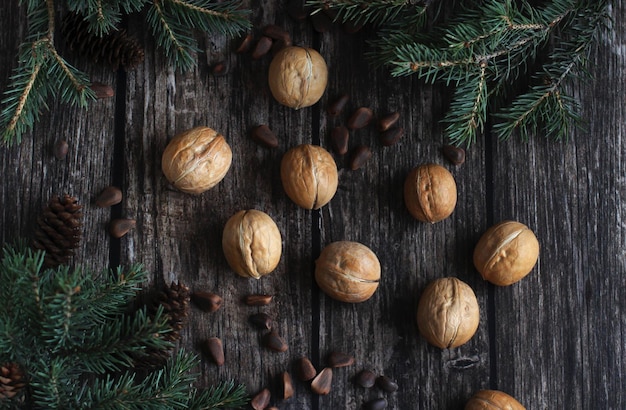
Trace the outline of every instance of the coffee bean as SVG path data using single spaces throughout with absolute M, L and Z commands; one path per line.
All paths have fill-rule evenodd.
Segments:
M 248 319 L 250 323 L 258 329 L 263 330 L 268 330 L 272 328 L 272 324 L 273 320 L 268 314 L 262 312 L 250 315 Z
M 400 115 L 397 111 L 387 115 L 379 119 L 378 124 L 378 131 L 383 132 L 389 129 L 394 125 L 396 124 L 399 119 Z
M 398 384 L 386 376 L 379 376 L 376 380 L 376 384 L 378 387 L 386 392 L 390 393 L 394 392 L 398 390 Z
M 240 44 L 236 50 L 235 52 L 239 54 L 241 54 L 245 53 L 249 51 L 252 45 L 253 39 L 253 34 L 249 33 L 244 37 L 243 37 Z
M 360 146 L 355 147 L 352 154 L 350 161 L 350 169 L 356 170 L 364 166 L 367 161 L 372 155 L 371 149 L 367 146 L 363 145 L 358 145 Z
M 348 129 L 344 126 L 339 126 L 334 128 L 331 132 L 331 144 L 334 152 L 339 155 L 343 155 L 347 153 L 348 149 L 349 133 Z
M 227 75 L 229 70 L 228 65 L 229 64 L 225 61 L 219 61 L 214 64 L 211 68 L 211 74 L 216 77 L 221 76 Z
M 345 367 L 352 365 L 355 361 L 354 357 L 348 354 L 340 352 L 335 352 L 330 353 L 327 359 L 327 362 L 329 366 L 334 368 Z
M 127 219 L 122 218 L 118 219 L 114 219 L 110 222 L 109 227 L 109 232 L 112 237 L 116 238 L 120 238 L 127 234 L 128 232 L 136 226 L 136 221 L 133 219 Z
M 365 388 L 372 388 L 375 384 L 377 376 L 376 375 L 373 371 L 365 369 L 360 372 L 359 372 L 355 378 L 355 382 L 359 385 Z
M 112 206 L 118 204 L 122 201 L 122 194 L 121 190 L 117 187 L 111 186 L 107 186 L 109 187 L 104 188 L 95 200 L 95 204 L 97 207 L 104 208 Z
M 206 352 L 214 363 L 218 366 L 224 365 L 225 361 L 223 346 L 222 342 L 219 338 L 215 337 L 211 337 L 206 341 L 204 345 Z
M 328 106 L 327 111 L 328 114 L 333 117 L 339 116 L 343 111 L 346 105 L 349 100 L 349 96 L 346 94 L 342 94 Z
M 65 159 L 67 155 L 69 150 L 69 146 L 66 140 L 64 139 L 60 139 L 62 140 L 59 140 L 54 144 L 53 151 L 54 156 L 59 160 L 61 160 Z
M 214 312 L 220 309 L 223 301 L 221 297 L 215 293 L 202 291 L 198 291 L 191 293 L 190 298 L 193 303 L 199 308 L 204 311 L 209 312 Z
M 256 45 L 252 53 L 252 58 L 256 60 L 259 59 L 268 53 L 272 46 L 273 40 L 269 37 L 265 36 L 261 36 Z
M 442 147 L 442 152 L 445 157 L 454 165 L 460 165 L 464 163 L 466 154 L 464 149 L 451 145 L 446 145 Z
M 91 90 L 94 92 L 97 99 L 103 99 L 113 97 L 115 93 L 112 87 L 106 84 L 99 82 L 95 82 L 90 85 Z
M 314 30 L 319 33 L 323 33 L 327 32 L 331 29 L 333 24 L 332 20 L 326 13 L 320 12 L 312 13 L 310 17 L 313 25 Z
M 271 396 L 269 389 L 265 388 L 257 393 L 251 400 L 250 404 L 254 410 L 262 410 L 266 409 L 269 404 Z
M 363 128 L 367 126 L 371 121 L 373 117 L 373 112 L 370 108 L 364 107 L 360 107 L 355 111 L 349 119 L 347 123 L 347 127 L 354 130 Z
M 244 303 L 249 306 L 264 306 L 270 304 L 274 296 L 270 295 L 258 294 L 250 294 L 252 295 L 247 295 L 244 299 Z
M 314 393 L 320 395 L 327 395 L 331 389 L 333 373 L 332 368 L 326 367 L 315 377 L 311 383 L 311 388 Z
M 363 404 L 362 407 L 363 410 L 381 410 L 386 408 L 388 403 L 386 399 L 384 398 L 378 398 L 369 401 Z
M 317 372 L 315 368 L 309 359 L 305 357 L 301 357 L 296 363 L 297 377 L 302 381 L 307 381 L 312 380 L 316 376 Z
M 274 132 L 266 125 L 258 125 L 252 129 L 251 134 L 251 138 L 257 143 L 261 145 L 265 146 L 269 148 L 274 148 L 278 146 L 278 140 Z
M 264 336 L 263 340 L 265 347 L 271 350 L 278 352 L 284 352 L 288 350 L 288 346 L 284 339 L 280 336 L 276 330 L 272 330 Z
M 379 136 L 380 143 L 384 146 L 391 146 L 395 144 L 400 140 L 404 133 L 404 129 L 399 127 L 398 128 L 394 127 L 383 132 Z
M 283 398 L 281 399 L 286 400 L 294 396 L 294 389 L 291 376 L 288 372 L 283 372 L 281 375 L 281 380 Z
M 275 40 L 280 40 L 287 44 L 291 44 L 291 39 L 289 33 L 285 30 L 277 25 L 271 24 L 273 25 L 268 25 L 263 28 L 262 34 Z

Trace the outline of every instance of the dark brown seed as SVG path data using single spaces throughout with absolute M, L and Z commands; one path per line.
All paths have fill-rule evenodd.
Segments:
M 294 391 L 292 379 L 289 373 L 284 371 L 281 375 L 282 390 L 283 396 L 283 400 L 287 400 L 294 396 Z
M 262 312 L 255 314 L 249 316 L 249 321 L 252 325 L 261 330 L 268 330 L 272 328 L 272 324 L 273 320 L 268 314 Z
M 239 54 L 242 54 L 248 52 L 252 46 L 253 36 L 250 32 L 244 37 L 243 37 L 239 46 L 236 50 L 235 52 Z
M 262 36 L 258 41 L 252 53 L 252 58 L 256 60 L 259 59 L 268 53 L 272 47 L 273 41 L 270 37 Z
M 321 11 L 324 13 L 330 18 L 330 20 L 334 22 L 336 20 L 337 16 L 337 12 L 335 9 L 329 8 L 325 8 Z
M 274 406 L 270 406 L 272 407 L 267 407 L 266 410 L 279 410 L 279 408 Z
M 363 128 L 367 126 L 371 121 L 373 117 L 373 112 L 370 108 L 364 107 L 360 107 L 355 111 L 349 119 L 347 123 L 347 127 L 354 130 Z
M 214 64 L 211 68 L 211 72 L 213 76 L 222 76 L 227 74 L 229 70 L 228 69 L 228 63 L 225 61 L 219 61 Z
M 352 365 L 355 361 L 354 357 L 348 354 L 340 352 L 331 352 L 327 358 L 327 362 L 329 366 L 334 368 L 345 367 Z
M 95 201 L 95 206 L 102 208 L 109 207 L 118 204 L 122 201 L 122 193 L 120 189 L 113 186 L 109 186 L 105 188 L 98 196 Z
M 290 0 L 287 5 L 287 12 L 290 17 L 296 20 L 305 20 L 308 15 L 307 11 L 304 5 L 304 0 Z
M 395 127 L 382 132 L 379 136 L 380 143 L 384 146 L 391 146 L 395 144 L 400 140 L 404 133 L 404 129 L 400 127 Z
M 398 384 L 386 376 L 379 376 L 376 380 L 376 385 L 381 389 L 386 392 L 390 393 L 394 392 L 398 390 Z
M 331 144 L 334 151 L 336 153 L 339 155 L 343 155 L 347 153 L 348 149 L 349 133 L 348 129 L 344 126 L 339 126 L 334 128 L 331 132 Z
M 261 145 L 265 146 L 269 148 L 274 148 L 278 146 L 278 140 L 274 132 L 266 125 L 258 125 L 252 129 L 251 138 L 257 143 Z
M 356 170 L 364 166 L 368 159 L 372 156 L 372 152 L 370 148 L 364 145 L 359 145 L 353 150 L 352 155 L 350 161 L 350 169 Z
M 270 50 L 270 55 L 275 56 L 279 51 L 288 46 L 291 46 L 291 42 L 285 42 L 282 40 L 274 40 L 272 46 Z
M 325 13 L 321 12 L 316 12 L 318 13 L 311 14 L 310 18 L 313 25 L 314 30 L 319 33 L 323 33 L 328 32 L 331 28 L 333 23 L 331 18 Z
M 271 396 L 269 389 L 265 388 L 262 390 L 253 397 L 250 403 L 254 410 L 264 410 L 269 404 Z
M 289 33 L 285 30 L 277 25 L 268 25 L 263 28 L 263 35 L 271 38 L 275 40 L 280 40 L 286 43 L 291 43 L 291 39 Z
M 335 117 L 340 115 L 343 111 L 346 105 L 349 100 L 349 96 L 347 94 L 343 94 L 335 100 L 329 105 L 327 109 L 327 113 L 331 116 Z
M 331 389 L 333 373 L 332 368 L 326 367 L 315 377 L 311 383 L 311 388 L 313 392 L 319 395 L 327 395 Z
M 365 388 L 372 388 L 375 384 L 377 376 L 376 375 L 373 371 L 365 369 L 358 373 L 355 379 L 355 382 L 359 385 Z
M 118 219 L 114 219 L 110 222 L 109 227 L 109 232 L 112 237 L 116 238 L 120 238 L 127 234 L 128 232 L 136 226 L 136 221 L 133 219 L 127 219 L 122 218 Z
M 399 119 L 400 115 L 397 111 L 387 115 L 379 119 L 378 124 L 378 131 L 383 132 L 389 129 L 394 125 L 396 124 Z
M 69 150 L 69 146 L 66 140 L 64 139 L 60 139 L 62 140 L 59 140 L 54 144 L 53 151 L 54 156 L 59 160 L 61 160 L 65 159 L 67 155 Z
M 247 295 L 244 299 L 245 304 L 249 306 L 264 306 L 270 304 L 274 296 L 270 295 L 258 294 L 253 294 L 251 295 Z
M 192 302 L 199 308 L 204 311 L 209 312 L 214 312 L 220 309 L 224 300 L 218 295 L 214 293 L 210 292 L 200 291 L 196 291 L 198 292 L 193 292 L 190 296 Z
M 114 91 L 112 87 L 106 84 L 98 82 L 93 82 L 90 87 L 91 89 L 95 94 L 96 98 L 101 99 L 109 98 L 114 96 Z
M 297 377 L 302 381 L 307 381 L 312 380 L 316 376 L 317 372 L 315 368 L 309 359 L 305 357 L 301 357 L 296 363 Z
M 222 342 L 219 338 L 215 337 L 211 337 L 205 342 L 205 346 L 206 352 L 214 363 L 218 366 L 222 366 L 225 362 L 223 346 Z
M 442 147 L 442 152 L 445 157 L 454 165 L 460 165 L 464 163 L 466 154 L 464 149 L 451 145 L 446 145 Z
M 271 350 L 278 352 L 284 352 L 288 350 L 288 346 L 284 339 L 280 336 L 276 330 L 272 330 L 265 335 L 263 339 L 265 347 Z
M 362 409 L 365 410 L 381 410 L 387 408 L 387 400 L 384 398 L 378 398 L 369 401 L 363 404 Z

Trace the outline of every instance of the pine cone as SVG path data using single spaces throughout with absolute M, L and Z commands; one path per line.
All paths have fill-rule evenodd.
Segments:
M 23 371 L 17 363 L 7 363 L 0 366 L 0 400 L 13 398 L 25 385 L 25 375 Z
M 152 315 L 156 314 L 157 309 L 163 305 L 163 313 L 168 315 L 168 323 L 172 329 L 172 332 L 165 334 L 166 340 L 175 341 L 180 338 L 180 332 L 187 322 L 190 306 L 190 301 L 189 288 L 180 282 L 176 283 L 172 282 L 170 286 L 166 286 L 157 294 L 155 299 L 150 306 L 149 311 Z
M 75 13 L 70 13 L 62 20 L 61 27 L 61 32 L 70 49 L 79 56 L 85 57 L 90 59 L 95 63 L 102 62 L 111 66 L 116 71 L 120 66 L 127 70 L 131 70 L 144 61 L 144 51 L 136 39 L 128 36 L 125 30 L 120 30 L 112 32 L 100 37 L 89 31 L 90 26 L 88 21 L 82 15 Z
M 44 268 L 55 268 L 60 265 L 67 264 L 74 254 L 74 251 L 79 245 L 81 237 L 82 219 L 82 206 L 78 204 L 78 199 L 66 194 L 61 198 L 55 195 L 43 210 L 41 215 L 37 218 L 37 227 L 35 231 L 35 239 L 32 244 L 34 248 L 46 251 L 44 262 Z

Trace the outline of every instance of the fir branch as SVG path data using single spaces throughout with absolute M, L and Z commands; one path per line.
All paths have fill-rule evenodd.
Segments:
M 186 30 L 183 26 L 166 13 L 160 0 L 155 0 L 148 11 L 147 20 L 156 39 L 159 46 L 164 48 L 166 54 L 171 62 L 174 66 L 183 70 L 188 70 L 195 64 L 195 60 L 192 54 L 198 51 L 195 45 L 195 41 L 189 36 L 185 34 Z
M 231 380 L 212 386 L 210 389 L 199 392 L 195 392 L 194 396 L 190 399 L 189 410 L 205 410 L 227 408 L 240 408 L 246 405 L 249 400 L 245 390 L 245 386 L 241 385 L 237 385 Z
M 208 33 L 225 35 L 231 37 L 237 35 L 246 30 L 250 29 L 249 14 L 248 10 L 241 9 L 239 1 L 214 2 L 210 0 L 165 0 L 165 4 L 173 15 L 189 27 L 198 29 Z
M 343 22 L 351 21 L 357 24 L 383 24 L 398 17 L 408 6 L 415 7 L 422 15 L 426 10 L 426 5 L 414 5 L 414 1 L 408 0 L 336 0 L 332 1 L 326 0 L 307 0 L 306 5 L 315 8 L 314 14 L 324 9 L 329 9 L 337 12 L 336 19 Z

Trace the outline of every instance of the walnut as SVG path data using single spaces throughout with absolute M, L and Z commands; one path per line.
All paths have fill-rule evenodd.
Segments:
M 470 286 L 458 279 L 451 277 L 447 277 L 435 280 L 426 287 L 419 300 L 417 312 L 417 322 L 420 333 L 430 343 L 443 349 L 457 347 L 467 342 L 475 333 L 479 324 L 479 309 L 477 300 L 473 291 Z
M 264 212 L 252 209 L 239 211 L 228 220 L 224 228 L 222 240 L 223 251 L 230 267 L 240 276 L 258 279 L 272 272 L 277 266 L 280 260 L 282 251 L 282 238 L 277 226 L 271 217 Z
M 406 178 L 404 186 L 404 198 L 406 206 L 413 217 L 423 222 L 429 222 L 434 223 L 442 220 L 451 215 L 455 208 L 457 200 L 457 190 L 455 181 L 451 173 L 442 166 L 434 164 L 424 164 L 413 169 Z
M 503 392 L 495 390 L 480 390 L 474 394 L 466 404 L 464 410 L 527 410 L 524 406 L 513 397 Z
M 339 301 L 353 303 L 363 302 L 372 296 L 378 287 L 381 274 L 381 267 L 379 261 L 374 252 L 360 242 L 338 241 L 330 244 L 325 247 L 316 261 L 315 278 L 318 285 L 327 295 Z
M 272 60 L 269 69 L 269 86 L 273 96 L 280 103 L 286 106 L 297 109 L 313 105 L 320 99 L 326 89 L 328 74 L 327 67 L 323 57 L 314 49 L 296 46 L 288 46 L 279 51 Z
M 484 279 L 496 285 L 506 286 L 517 282 L 529 274 L 537 262 L 539 253 L 539 243 L 532 230 L 522 223 L 511 221 L 503 221 L 491 227 L 482 235 L 475 248 L 473 257 L 474 265 Z
M 318 209 L 328 203 L 336 193 L 338 182 L 337 166 L 331 154 L 322 147 L 308 144 L 303 144 L 293 148 L 286 152 L 281 161 L 281 178 L 284 189 L 288 196 L 298 205 L 306 209 Z
M 180 191 L 193 194 L 199 194 L 211 188 L 220 182 L 229 170 L 232 160 L 232 152 L 223 135 L 208 127 L 200 126 L 176 135 L 168 144 L 162 156 L 162 170 L 167 179 Z

